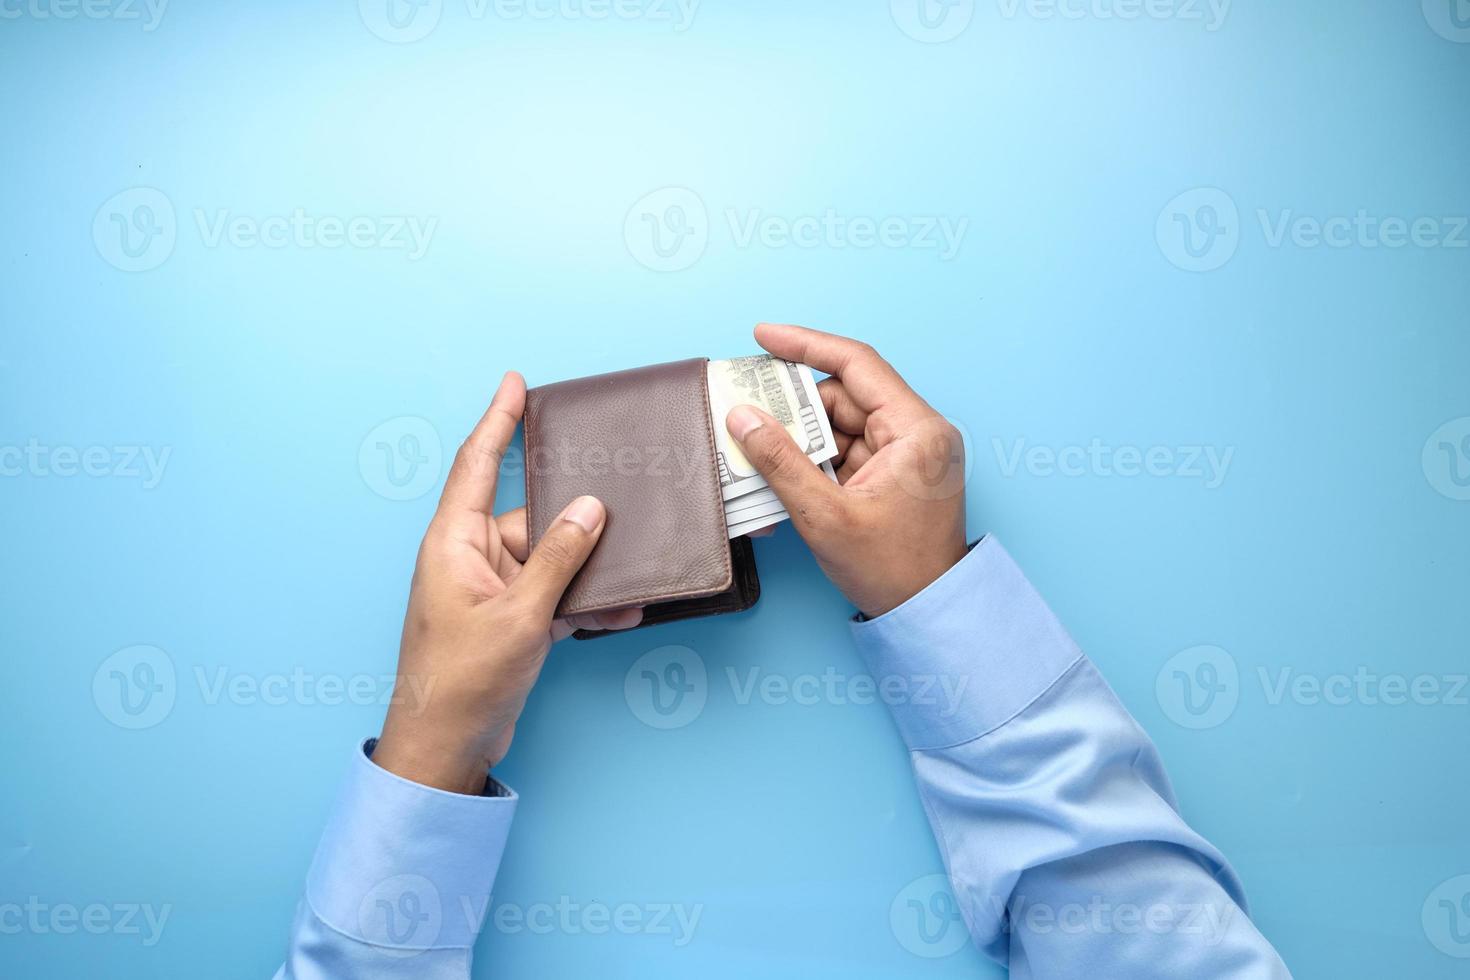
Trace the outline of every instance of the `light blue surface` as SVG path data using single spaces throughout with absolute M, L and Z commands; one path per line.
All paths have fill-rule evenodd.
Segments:
M 29 0 L 0 22 L 0 264 L 0 450 L 4 561 L 0 907 L 44 905 L 43 925 L 0 934 L 0 975 L 267 977 L 279 961 L 311 852 L 353 743 L 378 729 L 381 706 L 320 703 L 336 682 L 391 673 L 410 566 L 435 493 L 399 502 L 376 443 L 448 458 L 508 366 L 539 382 L 681 356 L 747 353 L 756 319 L 796 321 L 868 338 L 972 438 L 971 528 L 994 530 L 1161 748 L 1187 818 L 1236 865 L 1260 926 L 1299 976 L 1461 976 L 1470 952 L 1466 755 L 1470 561 L 1470 396 L 1469 247 L 1310 246 L 1310 227 L 1272 244 L 1282 216 L 1435 218 L 1420 237 L 1467 241 L 1470 45 L 1447 4 L 1232 4 L 1225 17 L 1112 19 L 986 2 L 953 40 L 934 44 L 900 4 L 701 3 L 686 30 L 659 18 L 514 18 L 444 0 L 435 30 L 410 44 L 382 41 L 353 4 L 169 4 L 160 20 L 37 17 L 61 0 Z M 660 934 L 492 928 L 479 947 L 479 976 L 997 976 L 973 950 L 917 958 L 889 921 L 894 898 L 941 866 L 884 706 L 740 697 L 728 676 L 856 674 L 841 601 L 788 529 L 758 545 L 765 595 L 752 614 L 558 649 L 530 703 L 503 774 L 522 796 L 496 903 L 703 907 L 692 942 Z M 428 250 L 208 244 L 220 212 L 256 223 L 300 209 L 314 217 L 434 220 Z M 959 249 L 740 244 L 752 210 L 785 224 L 830 210 L 849 218 L 966 221 Z M 650 728 L 630 706 L 623 681 L 639 656 L 671 643 L 695 650 L 709 672 L 705 708 L 682 728 Z M 159 718 L 125 715 L 110 678 L 143 644 L 142 663 L 175 668 L 173 708 Z M 1104 448 L 1207 447 L 1229 462 L 1217 487 L 1176 456 L 1132 478 L 1086 458 L 1094 438 Z M 1343 704 L 1278 688 L 1283 670 L 1319 683 L 1360 670 L 1438 693 L 1397 706 L 1352 687 Z M 128 259 L 110 215 L 134 218 L 156 188 L 174 213 L 175 237 Z M 653 250 L 642 212 L 677 228 L 672 202 L 698 230 L 666 259 Z M 97 935 L 54 929 L 52 911 L 108 905 Z M 150 490 L 112 446 L 169 455 Z M 1035 455 L 1010 466 L 1017 444 L 1065 452 L 1069 476 Z M 87 477 L 48 451 L 99 447 Z M 1218 700 L 1175 685 L 1214 666 Z M 141 912 L 123 927 L 128 906 L 168 916 L 155 945 Z M 1192 223 L 1199 257 L 1184 250 L 1175 214 Z

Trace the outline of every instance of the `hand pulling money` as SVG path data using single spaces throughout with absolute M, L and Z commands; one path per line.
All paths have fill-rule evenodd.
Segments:
M 766 354 L 708 362 L 708 384 L 719 475 L 729 537 L 734 538 L 788 519 L 789 515 L 771 489 L 747 459 L 724 425 L 725 416 L 737 405 L 749 404 L 761 408 L 786 428 L 813 463 L 818 464 L 835 483 L 836 476 L 830 460 L 837 455 L 837 447 L 810 368 Z

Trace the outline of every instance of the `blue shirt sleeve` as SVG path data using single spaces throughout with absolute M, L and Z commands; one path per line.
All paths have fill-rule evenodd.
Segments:
M 907 603 L 876 619 L 853 622 L 855 640 L 874 678 L 928 679 L 947 696 L 893 704 L 894 719 L 909 748 L 918 788 L 964 920 L 981 951 L 1010 967 L 1013 978 L 1288 978 L 1286 966 L 1248 917 L 1242 886 L 1220 852 L 1183 822 L 1155 748 L 998 542 L 987 536 L 967 557 Z
M 305 895 L 296 913 L 287 959 L 276 975 L 277 980 L 397 980 L 401 978 L 469 980 L 473 945 L 483 924 L 517 800 L 513 792 L 488 778 L 485 795 L 471 796 L 446 792 L 405 780 L 375 765 L 370 758 L 372 741 L 356 752 L 309 871 Z

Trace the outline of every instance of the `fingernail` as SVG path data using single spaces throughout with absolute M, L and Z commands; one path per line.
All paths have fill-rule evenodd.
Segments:
M 743 405 L 733 408 L 727 418 L 727 426 L 731 432 L 738 440 L 743 442 L 750 434 L 764 424 L 764 420 L 753 407 Z
M 581 496 L 574 500 L 563 512 L 562 518 L 580 526 L 589 533 L 594 533 L 603 520 L 604 510 L 603 505 L 599 499 L 593 496 Z

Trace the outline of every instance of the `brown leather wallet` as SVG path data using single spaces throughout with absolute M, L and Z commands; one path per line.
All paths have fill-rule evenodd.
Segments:
M 565 592 L 557 609 L 558 616 L 582 615 L 639 606 L 644 608 L 643 626 L 750 608 L 760 596 L 753 550 L 747 538 L 729 541 L 717 467 L 704 357 L 554 383 L 532 389 L 526 394 L 525 429 L 527 522 L 533 548 L 566 505 L 584 493 L 599 497 L 607 507 L 607 523 L 596 549 Z M 577 631 L 579 640 L 605 634 Z

